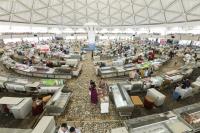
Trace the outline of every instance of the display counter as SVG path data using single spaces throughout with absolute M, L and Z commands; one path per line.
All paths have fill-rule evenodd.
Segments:
M 0 76 L 1 81 L 2 82 L 1 84 L 3 85 L 2 88 L 5 89 L 10 92 L 21 92 L 25 93 L 36 94 L 40 93 L 41 94 L 54 93 L 58 90 L 63 88 L 64 86 L 64 80 L 58 79 L 43 79 L 38 82 L 32 82 L 26 79 L 14 77 L 8 77 L 6 76 L 3 78 L 7 80 L 3 81 L 2 77 L 4 76 Z
M 117 76 L 116 70 L 112 67 L 102 67 L 98 69 L 98 76 L 99 74 L 102 78 L 106 78 L 115 77 Z
M 178 116 L 192 128 L 194 132 L 199 132 L 200 130 L 200 103 L 197 103 L 187 106 L 172 110 L 178 115 Z
M 144 89 L 144 85 L 142 81 L 128 81 L 124 82 L 118 83 L 118 87 L 119 86 L 125 90 L 130 92 L 133 93 L 137 92 L 141 92 L 146 91 Z
M 4 55 L 2 58 L 3 64 L 7 67 L 5 68 L 11 69 L 15 72 L 19 74 L 20 74 L 33 77 L 47 78 L 64 79 L 71 79 L 73 76 L 76 77 L 79 75 L 82 69 L 82 63 L 76 63 L 75 67 L 69 67 L 69 65 L 66 65 L 66 67 L 59 67 L 51 68 L 44 66 L 30 66 L 23 64 L 18 63 L 9 57 Z M 69 60 L 68 63 L 70 63 Z
M 56 124 L 53 116 L 43 116 L 41 119 L 33 129 L 22 129 L 18 128 L 20 129 L 16 128 L 0 128 L 0 133 L 57 133 L 56 130 Z
M 11 77 L 10 76 L 6 82 L 4 82 L 4 86 L 9 92 L 13 92 L 17 91 L 22 92 L 26 92 L 26 87 L 24 86 L 30 82 L 26 79 L 23 79 Z
M 29 72 L 16 69 L 13 69 L 16 73 L 24 75 L 33 77 L 48 78 L 63 79 L 71 79 L 72 78 L 72 74 L 71 73 L 61 74 L 55 73 L 51 73 L 45 72 L 47 73 L 41 72 Z
M 30 97 L 19 98 L 17 97 L 2 97 L 0 100 L 1 110 L 4 110 L 6 108 L 8 109 L 10 113 L 12 113 L 16 120 L 17 119 L 25 119 L 27 115 L 31 112 L 32 106 L 32 98 Z M 2 105 L 7 105 L 5 106 Z
M 124 76 L 128 76 L 131 71 L 136 70 L 142 70 L 151 68 L 153 70 L 158 70 L 160 66 L 164 64 L 168 59 L 157 59 L 153 61 L 145 61 L 144 63 L 140 64 L 131 64 L 133 63 L 122 65 L 124 64 L 109 66 L 103 67 L 99 67 L 97 68 L 98 73 L 97 75 L 101 76 L 103 78 L 115 77 Z
M 193 67 L 191 66 L 186 66 L 188 65 L 184 66 L 183 66 L 178 69 L 170 71 L 165 73 L 164 78 L 165 79 L 171 81 L 172 83 L 176 83 L 182 81 L 183 78 L 186 78 L 191 75 L 193 71 Z
M 78 54 L 74 53 L 72 54 L 60 56 L 63 57 L 65 59 L 78 59 L 76 60 L 81 61 L 83 59 L 81 54 Z
M 122 76 L 128 76 L 130 71 L 134 70 L 136 68 L 132 66 L 134 65 L 129 64 L 131 65 L 127 65 L 120 67 L 115 66 L 109 67 L 102 67 L 98 68 L 98 75 L 102 77 L 103 78 L 117 77 Z
M 131 119 L 124 122 L 126 127 L 130 133 L 147 133 L 145 132 L 152 133 L 158 133 L 162 132 L 167 133 L 175 133 L 192 132 L 192 129 L 185 123 L 178 118 L 174 113 L 170 111 L 170 112 L 163 113 L 154 115 L 147 116 Z
M 117 111 L 119 111 L 120 116 L 130 116 L 132 114 L 134 107 L 134 106 L 130 98 L 130 97 L 127 92 L 124 88 L 120 88 L 122 87 L 118 84 L 114 85 L 110 85 L 109 88 L 111 90 L 111 94 L 112 98 L 114 101 L 114 103 L 116 107 Z
M 55 133 L 56 127 L 55 121 L 53 116 L 43 116 L 42 118 L 36 126 L 31 133 Z
M 16 120 L 17 119 L 25 119 L 26 116 L 31 112 L 32 106 L 32 101 L 33 103 L 32 98 L 24 98 L 22 102 L 17 105 L 16 105 L 11 108 L 10 109 L 13 114 Z
M 68 93 L 64 93 L 60 90 L 58 90 L 48 102 L 45 107 L 46 107 L 46 111 L 48 115 L 60 115 L 64 112 L 67 105 L 71 96 L 71 92 Z

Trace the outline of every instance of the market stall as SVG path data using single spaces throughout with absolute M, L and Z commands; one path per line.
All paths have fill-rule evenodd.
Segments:
M 151 133 L 149 132 L 156 133 L 164 132 L 167 133 L 179 133 L 188 132 L 192 132 L 192 128 L 191 128 L 179 118 L 172 112 L 167 112 L 165 113 L 164 113 L 153 115 L 136 118 L 128 120 L 125 121 L 125 125 L 129 132 L 134 133 L 147 133 L 145 132 Z
M 196 103 L 191 105 L 186 106 L 176 109 L 173 110 L 178 116 L 179 117 L 186 123 L 190 126 L 189 127 L 193 129 L 193 132 L 199 132 L 200 130 L 200 103 Z
M 132 114 L 134 107 L 134 106 L 130 98 L 130 97 L 127 92 L 124 88 L 120 88 L 122 87 L 118 84 L 114 85 L 110 85 L 109 88 L 111 91 L 111 95 L 113 100 L 116 107 L 116 110 L 119 112 L 120 116 L 130 116 Z
M 64 93 L 63 93 L 61 89 L 59 90 L 57 90 L 57 91 L 51 98 L 45 106 L 46 107 L 46 111 L 48 115 L 60 115 L 64 112 L 67 105 L 72 94 L 70 93 L 72 92 Z
M 32 106 L 32 98 L 30 97 L 19 98 L 17 97 L 2 97 L 0 100 L 1 110 L 4 112 L 8 113 L 12 113 L 14 115 L 15 119 L 25 119 L 30 112 L 31 112 Z

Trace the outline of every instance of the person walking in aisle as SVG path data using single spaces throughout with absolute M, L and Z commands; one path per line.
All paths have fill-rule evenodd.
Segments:
M 91 82 L 90 84 L 92 85 L 89 87 L 91 99 L 91 103 L 96 105 L 98 102 L 98 96 L 96 88 L 96 86 L 95 82 Z
M 67 123 L 62 123 L 58 131 L 58 133 L 69 133 Z

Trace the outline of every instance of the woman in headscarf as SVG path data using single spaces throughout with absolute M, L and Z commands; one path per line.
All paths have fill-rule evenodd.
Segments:
M 106 81 L 102 78 L 101 79 L 99 82 L 99 86 L 98 84 L 99 89 L 101 89 L 102 90 L 104 94 L 108 94 L 108 85 Z
M 106 81 L 102 78 L 101 79 L 99 82 L 99 88 L 107 90 L 105 89 L 107 89 L 107 85 Z

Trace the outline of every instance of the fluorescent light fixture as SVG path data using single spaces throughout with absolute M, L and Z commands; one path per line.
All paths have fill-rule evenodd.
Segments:
M 50 33 L 61 34 L 61 30 L 60 30 L 57 28 L 51 28 L 48 32 Z
M 75 31 L 78 33 L 86 33 L 86 31 L 84 29 L 80 28 Z
M 75 36 L 66 36 L 65 39 L 68 40 L 74 40 L 75 38 Z
M 77 38 L 78 40 L 87 39 L 87 36 L 77 36 Z
M 5 44 L 13 42 L 13 43 L 17 42 L 21 42 L 23 40 L 20 38 L 11 38 L 7 39 L 3 39 L 3 40 Z
M 74 33 L 74 30 L 70 28 L 67 28 L 63 30 L 63 33 Z
M 126 33 L 131 33 L 135 34 L 135 31 L 133 29 L 129 28 L 128 28 L 123 32 Z
M 34 33 L 47 33 L 48 29 L 47 27 L 32 27 L 31 31 Z
M 123 32 L 119 30 L 121 29 L 113 29 L 115 30 L 111 31 L 111 33 L 121 33 Z
M 106 33 L 110 32 L 106 29 L 103 29 L 98 32 L 100 33 Z

